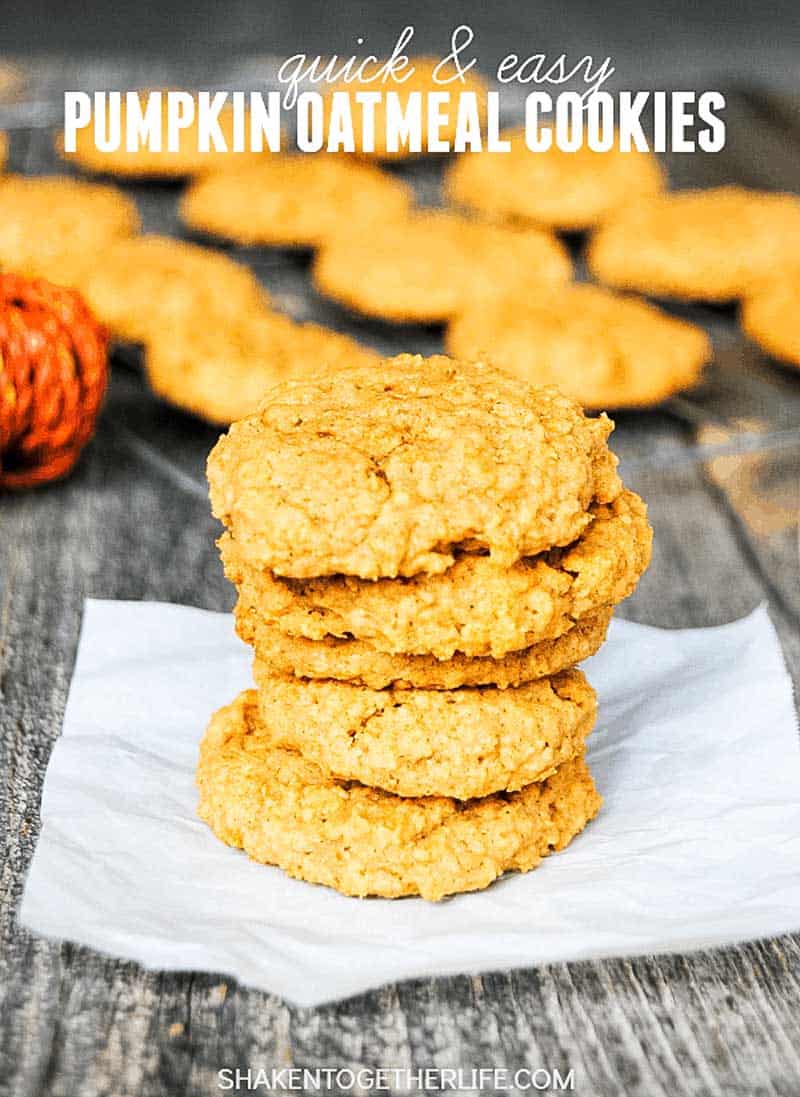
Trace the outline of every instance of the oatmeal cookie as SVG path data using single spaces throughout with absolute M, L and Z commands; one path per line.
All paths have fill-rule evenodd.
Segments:
M 11 175 L 0 178 L 0 269 L 30 276 L 43 277 L 56 284 L 71 285 L 88 256 L 101 255 L 110 244 L 139 231 L 139 219 L 136 204 L 114 187 L 78 181 L 65 177 L 25 177 Z
M 213 513 L 229 528 L 246 562 L 297 579 L 341 573 L 369 579 L 441 572 L 451 568 L 458 548 L 486 549 L 497 566 L 508 568 L 521 557 L 573 542 L 592 521 L 591 504 L 613 501 L 621 490 L 615 459 L 606 445 L 613 424 L 607 418 L 587 419 L 576 404 L 553 389 L 535 389 L 482 363 L 461 363 L 448 358 L 401 355 L 378 365 L 347 368 L 313 381 L 287 381 L 271 390 L 256 414 L 236 422 L 210 453 L 208 470 Z
M 577 669 L 505 690 L 489 687 L 441 691 L 422 689 L 369 689 L 346 682 L 274 676 L 270 667 L 257 660 L 254 669 L 261 718 L 277 746 L 295 749 L 331 777 L 352 780 L 405 797 L 440 795 L 465 800 L 501 791 L 517 791 L 530 783 L 548 778 L 561 764 L 584 751 L 584 742 L 596 719 L 596 695 Z
M 800 314 L 800 270 L 796 267 L 779 274 L 764 283 L 742 302 L 741 323 L 744 332 L 769 354 L 782 361 L 800 366 L 800 326 L 797 321 Z
M 320 292 L 355 312 L 396 323 L 443 323 L 469 308 L 481 308 L 484 301 L 504 288 L 535 295 L 541 287 L 566 282 L 571 278 L 571 263 L 564 246 L 551 234 L 538 228 L 491 224 L 450 212 L 431 210 L 381 222 L 367 235 L 342 232 L 318 253 L 313 270 L 314 284 Z
M 672 192 L 622 208 L 599 228 L 590 242 L 587 263 L 600 282 L 657 296 L 727 302 L 744 296 L 779 267 L 790 264 L 800 250 L 800 199 L 796 195 L 763 192 L 730 186 L 709 189 Z
M 596 653 L 604 642 L 612 613 L 611 607 L 576 621 L 574 626 L 556 639 L 543 640 L 499 658 L 465 656 L 459 653 L 442 660 L 430 655 L 390 654 L 380 651 L 366 641 L 328 636 L 317 640 L 291 636 L 264 622 L 258 608 L 241 593 L 235 611 L 236 628 L 241 639 L 254 647 L 258 658 L 269 666 L 275 675 L 339 680 L 377 690 L 387 687 L 435 690 L 452 690 L 464 686 L 493 686 L 504 689 L 547 677 L 574 666 Z
M 193 231 L 247 245 L 264 245 L 291 247 L 319 247 L 347 227 L 348 232 L 363 232 L 375 222 L 404 216 L 411 202 L 411 191 L 406 184 L 375 167 L 339 155 L 273 155 L 257 164 L 208 176 L 194 183 L 185 194 L 180 209 L 182 221 Z
M 278 747 L 259 716 L 256 692 L 247 691 L 213 717 L 201 747 L 197 778 L 200 794 L 198 813 L 220 840 L 249 854 L 256 861 L 277 865 L 294 878 L 327 885 L 348 895 L 396 897 L 415 894 L 436 901 L 449 894 L 485 888 L 507 870 L 533 870 L 547 854 L 564 848 L 599 810 L 601 801 L 582 756 L 565 763 L 548 779 L 515 792 L 464 802 L 445 797 L 407 798 L 330 777 L 296 751 Z
M 176 327 L 206 329 L 226 322 L 235 322 L 252 310 L 263 312 L 268 303 L 268 294 L 250 269 L 219 252 L 167 237 L 145 235 L 116 241 L 88 261 L 74 283 L 98 317 L 118 340 L 147 344 L 152 340 L 163 342 L 177 338 Z
M 619 603 L 631 593 L 650 560 L 652 536 L 645 505 L 635 493 L 626 490 L 610 504 L 596 504 L 589 513 L 592 520 L 577 540 L 569 546 L 522 559 L 507 568 L 484 554 L 462 553 L 448 569 L 436 574 L 421 574 L 401 581 L 392 579 L 364 580 L 342 575 L 316 579 L 283 579 L 248 565 L 235 538 L 225 534 L 219 542 L 227 577 L 240 589 L 243 616 L 268 624 L 286 635 L 316 640 L 334 637 L 366 641 L 372 648 L 390 655 L 417 654 L 448 661 L 457 653 L 471 658 L 489 656 L 496 659 L 568 633 L 576 622 Z
M 459 358 L 487 357 L 494 364 L 536 385 L 554 384 L 589 409 L 651 406 L 695 383 L 711 354 L 711 343 L 705 332 L 691 323 L 670 316 L 647 302 L 588 284 L 574 284 L 552 289 L 535 296 L 502 297 L 459 315 L 449 325 L 446 336 L 447 351 Z
M 532 152 L 526 146 L 524 129 L 504 131 L 500 136 L 512 143 L 510 153 L 465 153 L 454 162 L 445 177 L 445 193 L 452 202 L 474 210 L 489 218 L 541 224 L 560 231 L 578 231 L 590 228 L 635 198 L 658 193 L 665 186 L 665 177 L 657 159 L 650 152 L 622 152 L 617 144 L 606 152 L 594 152 L 586 146 L 574 152 L 564 152 L 553 144 L 546 152 Z
M 182 323 L 161 329 L 149 339 L 145 357 L 145 367 L 152 389 L 165 400 L 212 423 L 226 425 L 254 412 L 265 393 L 277 382 L 291 377 L 315 379 L 327 371 L 353 365 L 376 369 L 381 359 L 377 352 L 338 332 L 310 323 L 300 324 L 281 314 L 263 308 L 259 310 L 250 309 L 219 324 L 208 325 L 201 309 L 195 317 L 185 317 Z

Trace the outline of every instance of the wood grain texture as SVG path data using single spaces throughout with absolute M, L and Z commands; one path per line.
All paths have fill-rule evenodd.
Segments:
M 15 913 L 38 831 L 38 809 L 45 766 L 62 721 L 85 597 L 161 599 L 225 610 L 233 604 L 213 543 L 217 530 L 205 498 L 202 464 L 215 432 L 153 400 L 136 369 L 118 363 L 97 437 L 73 476 L 63 484 L 0 500 L 0 811 L 4 855 L 0 872 L 0 1093 L 9 1097 L 153 1097 L 218 1093 L 216 1071 L 223 1067 L 548 1067 L 574 1071 L 580 1097 L 789 1097 L 800 1090 L 800 938 L 792 937 L 689 955 L 555 965 L 522 972 L 408 982 L 318 1009 L 300 1009 L 212 974 L 154 974 L 79 947 L 35 939 L 16 925 Z M 760 532 L 730 477 L 737 453 L 758 445 L 763 477 L 791 499 L 800 479 L 800 377 L 778 369 L 739 339 L 732 313 L 688 310 L 710 328 L 718 348 L 717 363 L 701 390 L 661 411 L 620 417 L 615 437 L 626 479 L 649 503 L 656 534 L 654 561 L 623 615 L 660 626 L 702 626 L 732 620 L 767 598 L 796 684 L 800 683 L 800 604 L 796 524 Z M 437 350 L 438 338 L 429 332 L 353 322 L 310 291 L 303 261 L 278 254 L 251 253 L 250 257 L 278 303 L 296 316 L 329 322 L 385 349 Z M 742 178 L 740 163 L 748 164 L 747 181 L 771 185 L 798 153 L 760 165 L 771 143 L 752 136 L 752 102 L 732 98 L 728 124 L 736 127 L 731 156 L 718 158 L 706 178 Z M 28 91 L 45 98 L 64 87 L 174 83 L 151 71 L 57 66 L 35 68 Z M 48 132 L 34 130 L 14 134 L 13 166 L 29 171 L 53 170 Z M 176 189 L 133 188 L 150 229 L 174 230 Z M 425 166 L 409 169 L 427 195 L 434 195 L 436 179 Z M 683 181 L 689 181 L 686 157 L 677 168 Z M 729 463 L 720 474 L 720 446 Z

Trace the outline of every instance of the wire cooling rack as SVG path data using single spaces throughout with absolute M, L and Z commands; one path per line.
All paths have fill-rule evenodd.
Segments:
M 614 444 L 628 476 L 639 471 L 650 476 L 699 465 L 717 481 L 726 469 L 722 489 L 729 493 L 737 479 L 749 481 L 752 493 L 770 495 L 773 479 L 779 483 L 783 509 L 790 524 L 800 508 L 800 492 L 793 502 L 792 488 L 800 479 L 800 371 L 773 362 L 741 334 L 735 309 L 661 302 L 666 309 L 706 328 L 714 343 L 715 355 L 699 386 L 650 410 L 617 414 Z M 173 86 L 266 90 L 276 87 L 277 58 L 251 58 L 230 71 L 201 73 L 149 64 L 92 63 L 92 86 L 86 86 L 79 62 L 0 64 L 0 127 L 11 133 L 10 169 L 31 175 L 71 171 L 54 153 L 53 139 L 62 119 L 64 90 Z M 673 186 L 709 186 L 724 182 L 800 191 L 800 97 L 757 89 L 729 89 L 726 93 L 727 145 L 719 154 L 671 154 L 664 158 Z M 121 449 L 182 490 L 205 500 L 204 461 L 216 431 L 160 403 L 148 392 L 136 350 L 122 347 L 115 353 L 112 389 L 105 415 Z M 268 288 L 275 305 L 297 320 L 312 320 L 345 332 L 388 354 L 406 351 L 428 354 L 442 351 L 442 333 L 434 328 L 388 325 L 356 318 L 314 293 L 308 273 L 309 254 L 279 250 L 224 248 L 228 253 L 251 266 Z M 182 235 L 176 212 L 180 188 L 174 184 L 121 184 L 138 203 L 146 231 Z M 421 205 L 439 204 L 442 158 L 389 166 L 412 184 Z M 522 120 L 523 100 L 520 90 L 503 89 L 505 123 L 516 124 Z M 584 277 L 581 239 L 571 239 L 579 277 Z M 758 467 L 759 486 L 753 487 L 753 469 Z

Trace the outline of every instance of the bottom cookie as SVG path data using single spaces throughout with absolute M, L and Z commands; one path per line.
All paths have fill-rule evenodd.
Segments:
M 406 799 L 357 784 L 331 779 L 297 752 L 277 747 L 260 719 L 256 691 L 247 691 L 214 715 L 201 745 L 197 779 L 200 795 L 198 814 L 224 843 L 245 850 L 255 861 L 277 865 L 293 877 L 327 885 L 349 895 L 395 897 L 415 894 L 434 901 L 452 893 L 483 889 L 508 870 L 529 871 L 551 852 L 564 848 L 598 811 L 601 801 L 582 756 L 564 764 L 547 780 L 512 794 L 499 794 L 465 802 L 441 797 Z

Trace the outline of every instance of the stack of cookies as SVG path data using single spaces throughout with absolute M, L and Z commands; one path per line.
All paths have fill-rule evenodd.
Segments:
M 305 880 L 327 884 L 351 896 L 419 894 L 428 899 L 485 887 L 508 869 L 529 870 L 550 852 L 563 848 L 596 813 L 601 803 L 584 760 L 585 741 L 597 717 L 595 695 L 576 665 L 602 644 L 614 605 L 630 593 L 649 560 L 651 535 L 643 502 L 621 485 L 607 440 L 613 424 L 605 417 L 591 419 L 555 389 L 535 389 L 484 364 L 403 355 L 375 367 L 353 366 L 312 381 L 286 381 L 270 391 L 257 413 L 235 423 L 208 459 L 213 511 L 227 527 L 220 544 L 227 575 L 237 585 L 237 631 L 255 650 L 255 686 L 214 716 L 203 742 L 198 773 L 201 816 L 223 841 Z

